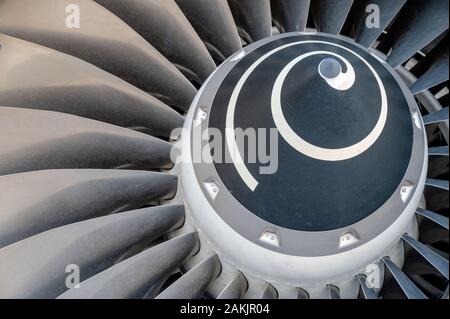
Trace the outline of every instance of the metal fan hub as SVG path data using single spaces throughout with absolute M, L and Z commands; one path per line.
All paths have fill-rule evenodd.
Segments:
M 380 59 L 366 49 L 344 38 L 320 34 L 291 33 L 257 42 L 238 52 L 219 67 L 197 95 L 187 120 L 189 133 L 183 136 L 182 151 L 189 150 L 191 164 L 182 163 L 182 185 L 184 168 L 190 165 L 196 181 L 186 181 L 186 190 L 195 203 L 203 202 L 210 214 L 218 217 L 225 230 L 216 225 L 207 225 L 203 216 L 197 216 L 199 223 L 216 231 L 210 235 L 221 237 L 225 231 L 266 250 L 294 257 L 308 257 L 329 256 L 356 250 L 392 227 L 401 218 L 412 219 L 423 189 L 426 169 L 424 131 L 415 101 L 395 72 Z M 397 240 L 393 236 L 391 242 L 381 242 L 377 249 L 385 249 Z M 201 192 L 192 197 L 193 184 L 198 185 Z M 226 243 L 227 239 L 221 238 L 218 243 Z M 195 219 L 198 210 L 192 209 Z

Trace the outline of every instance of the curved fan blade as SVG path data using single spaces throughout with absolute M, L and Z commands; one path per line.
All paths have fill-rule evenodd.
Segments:
M 155 98 L 112 75 L 81 60 L 35 44 L 0 34 L 1 55 L 0 66 L 6 76 L 0 79 L 0 105 L 58 111 L 93 119 L 125 127 L 136 128 L 151 134 L 168 137 L 173 129 L 182 126 L 184 118 L 175 111 Z
M 57 298 L 66 299 L 112 299 L 135 298 L 141 298 L 151 289 L 150 296 L 154 296 L 158 291 L 157 289 L 178 266 L 187 258 L 193 255 L 196 251 L 198 247 L 198 239 L 196 233 L 190 233 L 164 242 L 125 260 L 82 282 L 79 288 L 72 288 Z
M 442 296 L 444 292 L 443 292 L 442 288 L 438 287 L 431 281 L 423 276 L 411 274 L 410 276 L 414 281 L 417 286 L 423 291 L 426 291 L 429 296 L 434 299 L 438 299 Z
M 445 107 L 439 111 L 429 114 L 423 117 L 423 120 L 425 125 L 438 123 L 441 122 L 448 121 L 449 119 L 448 107 Z
M 307 291 L 301 288 L 297 288 L 297 299 L 310 299 L 309 295 Z
M 428 299 L 418 287 L 408 278 L 406 274 L 405 274 L 391 261 L 389 257 L 383 257 L 382 260 L 387 268 L 388 269 L 399 286 L 408 299 Z
M 425 259 L 438 271 L 448 280 L 449 278 L 449 261 L 444 258 L 423 244 L 411 237 L 405 234 L 401 238 L 406 242 L 418 253 Z
M 191 269 L 157 296 L 158 299 L 191 299 L 200 298 L 206 289 L 210 282 L 218 276 L 221 268 L 219 260 L 216 255 L 212 255 L 212 256 L 203 261 Z
M 228 285 L 225 287 L 217 297 L 217 299 L 240 299 L 247 289 L 248 285 L 247 281 L 243 275 L 242 273 L 238 272 Z
M 425 184 L 425 185 L 436 188 L 449 191 L 449 181 L 427 178 Z
M 202 83 L 215 70 L 215 63 L 200 39 L 182 12 L 173 0 L 129 0 L 125 1 L 121 0 L 94 0 L 118 16 L 135 30 L 148 41 L 160 52 L 174 64 L 190 79 L 198 83 Z
M 344 24 L 352 6 L 354 0 L 337 0 L 333 1 L 325 0 L 315 0 L 311 2 L 311 10 L 315 23 L 316 27 L 319 32 L 322 32 L 334 34 L 339 34 Z
M 367 276 L 360 274 L 358 274 L 357 277 L 359 283 L 365 299 L 378 299 L 378 297 L 374 290 L 373 289 L 368 287 L 366 283 Z
M 259 299 L 277 299 L 278 297 L 278 293 L 276 289 L 270 284 L 267 283 L 263 290 L 261 295 Z
M 333 285 L 327 285 L 328 293 L 329 295 L 329 299 L 341 299 L 339 288 Z
M 395 25 L 397 32 L 394 37 L 392 50 L 387 59 L 388 63 L 395 68 L 403 63 L 424 47 L 443 33 L 449 26 L 448 14 L 449 8 L 449 2 L 440 0 L 417 0 L 413 1 L 408 1 L 403 10 L 400 17 L 396 21 Z
M 441 226 L 437 224 L 430 224 L 429 221 L 425 228 L 420 229 L 420 241 L 425 244 L 431 245 L 435 244 L 439 245 L 440 244 L 447 243 L 448 245 L 449 239 L 449 234 L 448 230 Z
M 418 208 L 416 213 L 428 219 L 445 228 L 448 230 L 449 228 L 449 218 L 435 213 L 428 210 Z
M 443 41 L 442 44 L 437 46 L 430 55 L 431 65 L 426 72 L 411 85 L 410 89 L 413 94 L 417 94 L 425 90 L 433 87 L 449 79 L 449 50 L 447 41 Z
M 122 166 L 131 165 L 141 167 L 161 167 L 171 164 L 170 156 L 171 144 L 145 134 L 99 122 L 61 113 L 17 108 L 0 107 L 0 175 L 53 168 L 115 168 Z
M 360 12 L 357 16 L 357 20 L 355 23 L 355 40 L 366 47 L 371 47 L 378 38 L 400 11 L 406 2 L 408 0 L 362 0 L 364 1 L 359 0 L 354 4 L 357 4 Z M 369 27 L 366 25 L 367 19 L 371 20 L 369 14 L 379 14 L 379 26 Z M 379 9 L 374 9 L 373 5 L 377 6 Z
M 310 3 L 311 0 L 278 0 L 276 1 L 271 1 L 271 9 L 273 18 L 278 28 L 283 32 L 303 31 L 305 30 L 308 18 Z
M 222 0 L 175 0 L 178 5 L 186 16 L 205 44 L 213 58 L 221 62 L 240 49 L 241 49 L 240 39 L 229 7 L 226 1 Z
M 428 149 L 428 155 L 431 156 L 449 156 L 449 150 L 448 146 L 444 146 L 440 147 L 433 147 Z
M 250 43 L 271 36 L 272 26 L 270 0 L 248 0 L 244 1 L 238 0 L 228 0 L 228 1 L 241 36 L 247 43 Z
M 111 265 L 114 259 L 128 248 L 142 241 L 150 242 L 170 230 L 180 226 L 183 222 L 184 212 L 182 206 L 162 206 L 148 208 L 102 217 L 57 228 L 34 236 L 0 249 L 0 298 L 53 298 L 68 290 L 66 280 L 68 275 L 66 271 L 68 265 L 76 265 L 79 269 L 80 279 L 82 281 Z
M 421 277 L 429 275 L 436 276 L 438 272 L 437 268 L 423 256 L 422 256 L 420 252 L 416 250 L 412 246 L 413 253 L 408 256 L 408 262 L 404 264 L 403 270 L 417 285 L 417 276 Z M 434 248 L 430 245 L 426 248 L 433 251 L 431 253 L 437 254 L 442 258 L 448 260 L 449 256 L 448 254 L 438 249 Z M 422 287 L 418 285 L 419 289 Z M 448 231 L 447 234 L 448 237 Z
M 177 185 L 177 177 L 172 175 L 154 172 L 109 170 L 75 170 L 48 170 L 0 176 L 0 244 L 0 248 L 7 245 L 44 231 L 71 223 L 120 211 L 141 206 L 154 200 L 170 197 L 174 195 Z
M 88 0 L 44 0 L 31 2 L 26 0 L 5 0 L 0 2 L 0 32 L 12 36 L 40 44 L 80 58 L 95 65 L 152 94 L 169 104 L 187 110 L 197 91 L 186 78 L 166 59 L 146 41 L 122 21 L 110 12 L 95 2 Z M 79 28 L 71 21 L 76 19 L 72 17 L 75 13 L 70 10 L 75 4 L 79 10 L 80 24 Z
M 447 299 L 448 301 L 449 297 L 449 285 L 447 285 L 447 286 L 444 292 L 443 292 L 441 297 L 439 298 L 442 299 Z

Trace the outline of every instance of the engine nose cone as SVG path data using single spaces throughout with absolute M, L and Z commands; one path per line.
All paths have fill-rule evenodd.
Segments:
M 187 134 L 183 135 L 183 151 L 189 150 L 181 169 L 181 182 L 192 201 L 192 215 L 213 244 L 217 240 L 217 250 L 228 256 L 233 255 L 239 263 L 248 256 L 248 264 L 262 272 L 271 273 L 255 253 L 268 259 L 273 251 L 280 278 L 286 275 L 282 271 L 310 280 L 319 280 L 322 275 L 312 268 L 300 270 L 290 269 L 308 257 L 328 256 L 316 266 L 335 264 L 336 260 L 324 260 L 345 253 L 357 264 L 366 266 L 401 236 L 406 219 L 411 221 L 423 190 L 426 168 L 424 127 L 413 118 L 419 112 L 415 100 L 393 69 L 366 49 L 347 39 L 320 34 L 291 33 L 261 41 L 248 46 L 223 63 L 199 92 L 187 119 Z M 377 236 L 380 242 L 363 254 L 356 251 Z M 278 262 L 279 254 L 290 257 Z M 339 267 L 332 271 L 344 273 Z

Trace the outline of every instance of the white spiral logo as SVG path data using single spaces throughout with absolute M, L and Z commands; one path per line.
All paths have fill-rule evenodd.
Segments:
M 229 152 L 236 153 L 237 146 L 235 138 L 233 133 L 234 129 L 234 118 L 237 101 L 240 92 L 246 81 L 254 70 L 263 62 L 272 55 L 286 48 L 297 45 L 316 43 L 331 45 L 348 51 L 359 59 L 367 66 L 374 76 L 376 80 L 380 91 L 381 99 L 381 108 L 379 117 L 376 124 L 370 133 L 363 139 L 355 144 L 347 147 L 334 149 L 320 147 L 307 142 L 299 136 L 289 125 L 283 113 L 281 103 L 281 93 L 284 81 L 292 68 L 298 63 L 304 59 L 314 55 L 323 54 L 340 59 L 346 66 L 346 72 L 341 71 L 333 77 L 325 76 L 318 70 L 320 75 L 327 83 L 332 88 L 338 90 L 348 90 L 353 86 L 356 76 L 352 65 L 343 57 L 335 53 L 328 51 L 316 51 L 303 54 L 299 56 L 286 65 L 280 73 L 275 81 L 272 92 L 271 99 L 271 109 L 273 118 L 276 126 L 281 136 L 297 151 L 307 156 L 318 160 L 329 161 L 340 161 L 352 158 L 362 153 L 372 146 L 382 133 L 386 122 L 388 110 L 388 105 L 386 93 L 384 86 L 379 76 L 372 66 L 358 54 L 340 45 L 330 42 L 311 40 L 299 41 L 283 45 L 268 52 L 255 61 L 246 71 L 238 82 L 232 93 L 228 106 L 226 117 L 226 141 Z M 235 155 L 237 159 L 234 164 L 239 174 L 248 187 L 253 190 L 257 187 L 258 182 L 249 171 L 238 151 Z

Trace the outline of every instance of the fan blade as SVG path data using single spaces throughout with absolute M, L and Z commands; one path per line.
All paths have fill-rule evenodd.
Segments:
M 115 168 L 128 165 L 143 167 L 160 167 L 170 165 L 171 144 L 145 134 L 107 124 L 70 115 L 54 112 L 5 107 L 0 107 L 0 175 L 54 168 Z
M 183 261 L 193 255 L 198 248 L 198 239 L 196 233 L 192 233 L 171 239 L 125 260 L 82 282 L 79 288 L 72 288 L 57 298 L 64 299 L 111 299 L 142 298 L 150 289 L 153 296 L 158 292 L 155 288 L 158 288 Z
M 39 1 L 15 0 L 5 0 L 0 2 L 0 32 L 12 36 L 33 42 L 75 56 L 95 65 L 115 75 L 149 93 L 159 98 L 168 104 L 187 110 L 197 90 L 176 68 L 144 39 L 117 17 L 95 2 L 88 0 L 43 0 Z M 70 9 L 79 8 L 80 23 L 79 27 L 73 24 L 75 12 Z
M 310 299 L 309 295 L 307 291 L 301 288 L 297 288 L 297 299 Z
M 212 255 L 190 270 L 162 292 L 155 298 L 160 299 L 193 299 L 200 298 L 203 294 L 210 282 L 218 276 L 221 268 L 219 260 L 216 255 Z
M 435 213 L 431 211 L 419 208 L 418 208 L 416 212 L 418 214 L 428 219 L 445 228 L 448 230 L 449 228 L 449 218 Z
M 332 285 L 327 285 L 329 295 L 329 299 L 341 299 L 340 292 L 338 288 L 336 286 Z
M 431 156 L 448 156 L 449 154 L 449 150 L 448 146 L 443 146 L 441 147 L 432 147 L 428 149 L 428 155 Z
M 426 292 L 430 299 L 440 299 L 443 294 L 442 288 L 438 287 L 436 287 L 436 285 L 425 278 L 423 276 L 411 274 L 410 277 L 413 280 L 417 287 L 419 287 L 421 290 Z
M 408 278 L 406 274 L 405 274 L 391 261 L 389 257 L 383 257 L 382 260 L 387 268 L 388 269 L 399 286 L 408 299 L 428 299 L 424 293 Z
M 441 299 L 447 299 L 448 301 L 449 297 L 449 286 L 448 284 L 445 290 L 440 298 Z
M 154 135 L 169 137 L 172 130 L 183 125 L 184 118 L 175 111 L 155 98 L 120 79 L 88 63 L 68 55 L 25 41 L 0 34 L 0 42 L 2 54 L 0 61 L 0 69 L 4 70 L 5 76 L 0 79 L 0 105 L 58 111 L 101 121 L 125 127 L 136 128 Z
M 270 284 L 267 283 L 259 299 L 277 299 L 278 297 L 278 293 L 274 287 Z
M 410 89 L 413 94 L 417 94 L 422 92 L 427 89 L 429 89 L 449 79 L 449 51 L 448 44 L 449 43 L 445 42 L 445 47 L 439 46 L 435 49 L 440 51 L 434 56 L 431 57 L 432 61 L 432 64 L 427 71 L 410 86 Z
M 210 52 L 214 59 L 221 62 L 240 49 L 241 49 L 241 44 L 237 29 L 234 23 L 232 14 L 226 1 L 222 0 L 175 0 L 177 4 L 181 9 L 203 41 Z
M 339 34 L 344 24 L 352 6 L 354 0 L 337 0 L 333 1 L 325 0 L 315 0 L 311 2 L 311 9 L 312 15 L 314 19 L 316 27 L 319 32 L 334 34 Z
M 371 47 L 378 38 L 400 11 L 406 2 L 408 0 L 398 0 L 394 1 L 390 0 L 365 0 L 356 2 L 359 5 L 360 11 L 357 16 L 355 24 L 355 41 L 366 47 Z M 379 27 L 367 27 L 367 19 L 371 17 L 367 14 L 375 14 L 373 7 L 373 5 L 378 6 L 379 10 L 375 11 L 379 14 Z
M 438 271 L 448 280 L 449 278 L 449 263 L 446 259 L 429 248 L 423 244 L 406 234 L 402 235 L 402 239 L 412 247 L 418 253 L 425 259 Z
M 423 120 L 425 125 L 443 122 L 446 121 L 450 120 L 449 119 L 448 107 L 445 107 L 439 111 L 429 114 L 423 117 Z
M 191 80 L 201 84 L 215 70 L 215 64 L 206 48 L 180 9 L 173 0 L 130 0 L 126 1 L 120 0 L 94 0 L 115 14 L 129 25 L 149 42 L 170 61 L 177 66 L 184 75 Z
M 426 292 L 430 299 L 440 299 L 442 296 L 444 292 L 441 285 L 437 284 L 435 283 L 437 282 L 430 281 L 428 276 L 424 277 L 419 275 L 410 275 L 411 279 L 413 279 L 415 283 L 421 290 Z
M 405 6 L 401 16 L 396 21 L 397 32 L 394 37 L 392 50 L 386 61 L 395 68 L 403 63 L 424 47 L 443 33 L 449 26 L 448 14 L 449 8 L 449 2 L 440 0 L 416 0 L 414 1 L 409 1 Z
M 0 176 L 0 241 L 0 248 L 47 230 L 83 220 L 141 206 L 154 200 L 172 197 L 176 191 L 177 183 L 177 177 L 172 175 L 154 172 L 110 170 L 75 170 L 48 170 Z
M 415 252 L 409 256 L 408 261 L 403 267 L 403 271 L 408 274 L 409 277 L 417 284 L 416 278 L 419 276 L 425 276 L 430 275 L 437 276 L 437 269 L 420 254 L 421 253 L 416 252 L 414 248 L 411 249 Z M 448 254 L 435 248 L 427 243 L 427 248 L 431 250 L 435 253 L 448 260 L 449 256 Z M 422 245 L 424 242 L 422 240 Z M 421 287 L 418 285 L 419 289 Z M 422 232 L 420 235 L 422 236 Z
M 238 272 L 231 281 L 220 293 L 217 297 L 217 299 L 240 299 L 247 289 L 248 285 L 246 278 L 244 277 L 242 273 Z
M 378 296 L 373 289 L 368 287 L 366 283 L 367 278 L 366 277 L 365 275 L 359 274 L 358 273 L 357 278 L 359 283 L 365 299 L 378 299 Z
M 238 0 L 228 0 L 233 16 L 241 36 L 247 43 L 250 43 L 271 36 L 272 30 L 272 21 L 270 4 L 270 0 L 248 0 L 244 1 Z
M 102 217 L 72 224 L 47 231 L 0 249 L 0 298 L 53 298 L 63 293 L 68 289 L 66 281 L 68 275 L 65 271 L 70 264 L 79 267 L 80 280 L 82 281 L 110 266 L 116 258 L 128 248 L 142 241 L 150 242 L 170 230 L 182 225 L 184 214 L 183 207 L 174 205 L 148 208 Z
M 440 189 L 448 191 L 449 189 L 449 181 L 443 180 L 433 179 L 431 178 L 427 178 L 425 184 L 425 185 L 439 189 Z
M 448 245 L 449 239 L 449 234 L 448 230 L 441 226 L 437 224 L 431 224 L 431 226 L 429 221 L 424 228 L 420 229 L 420 241 L 425 244 L 430 245 L 438 244 L 439 246 L 439 243 L 447 243 Z
M 273 18 L 281 32 L 285 32 L 304 31 L 306 28 L 308 17 L 310 4 L 311 0 L 277 0 L 275 1 L 271 1 L 271 9 Z

